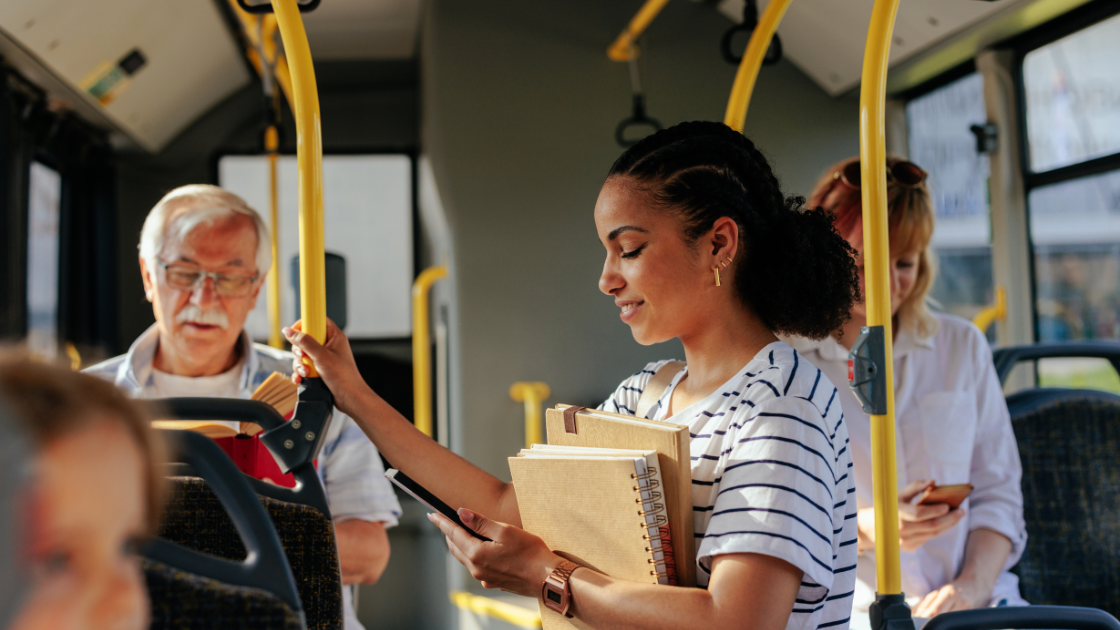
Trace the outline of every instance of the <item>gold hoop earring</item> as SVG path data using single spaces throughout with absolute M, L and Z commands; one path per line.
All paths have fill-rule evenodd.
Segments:
M 712 269 L 714 273 L 715 279 L 715 284 L 717 287 L 721 286 L 719 270 L 719 266 L 714 266 Z

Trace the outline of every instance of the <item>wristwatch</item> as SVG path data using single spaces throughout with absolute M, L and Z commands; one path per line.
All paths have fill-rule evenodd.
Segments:
M 568 617 L 573 617 L 568 612 L 571 606 L 571 596 L 569 579 L 571 574 L 581 566 L 567 560 L 563 560 L 545 580 L 542 586 L 542 601 L 548 608 Z

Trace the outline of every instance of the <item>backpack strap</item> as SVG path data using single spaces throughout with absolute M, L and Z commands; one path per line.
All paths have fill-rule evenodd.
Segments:
M 645 418 L 651 407 L 656 404 L 669 386 L 676 375 L 687 366 L 683 361 L 669 361 L 660 367 L 653 375 L 647 383 L 641 394 L 635 410 L 636 417 Z

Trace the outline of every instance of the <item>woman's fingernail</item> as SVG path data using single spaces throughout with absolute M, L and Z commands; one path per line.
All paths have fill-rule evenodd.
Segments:
M 283 327 L 281 331 L 284 336 L 286 337 L 290 337 L 293 331 L 290 327 Z
M 470 511 L 462 508 L 458 512 L 459 516 L 463 523 L 469 525 L 473 523 L 475 519 L 474 513 Z
M 427 513 L 426 515 L 429 521 L 433 523 L 435 523 L 435 518 L 433 513 Z

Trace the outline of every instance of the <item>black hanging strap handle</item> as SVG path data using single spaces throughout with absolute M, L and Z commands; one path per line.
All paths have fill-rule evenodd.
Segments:
M 273 12 L 272 4 L 267 0 L 250 3 L 249 0 L 237 0 L 239 7 L 245 11 L 252 14 L 265 14 Z M 319 5 L 321 0 L 299 0 L 298 6 L 301 13 L 306 13 L 315 10 Z
M 743 55 L 736 55 L 732 50 L 732 43 L 737 34 L 744 32 L 749 34 L 753 32 L 758 22 L 758 12 L 756 0 L 747 0 L 744 4 L 744 14 L 742 22 L 729 28 L 722 36 L 720 46 L 721 55 L 726 62 L 738 66 L 742 61 Z M 774 65 L 782 59 L 782 44 L 779 36 L 775 34 L 770 42 L 763 60 L 763 65 Z
M 661 123 L 656 119 L 647 116 L 645 111 L 644 94 L 633 94 L 632 116 L 621 121 L 616 128 L 615 138 L 617 143 L 622 147 L 627 148 L 637 143 L 641 139 L 627 139 L 626 132 L 629 128 L 644 127 L 651 128 L 653 132 L 660 131 L 662 127 Z

